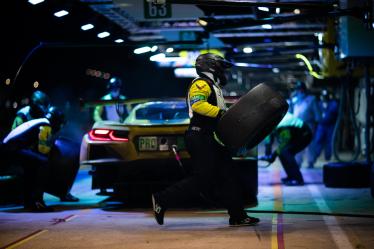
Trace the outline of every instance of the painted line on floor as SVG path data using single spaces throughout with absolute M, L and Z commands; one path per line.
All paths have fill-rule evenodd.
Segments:
M 324 221 L 331 235 L 333 240 L 338 248 L 341 249 L 352 249 L 356 247 L 353 247 L 345 232 L 341 228 L 337 219 L 333 216 L 323 216 Z M 326 203 L 316 185 L 308 184 L 308 188 L 314 200 L 318 207 L 321 212 L 332 213 L 331 210 Z
M 48 231 L 49 230 L 43 229 L 42 229 L 34 232 L 11 243 L 3 247 L 0 247 L 0 249 L 8 249 L 15 248 L 40 235 Z M 50 224 L 52 225 L 55 225 L 59 224 L 63 222 L 67 222 L 72 220 L 78 217 L 78 215 L 73 214 L 68 216 L 67 216 L 64 218 L 56 218 L 51 221 L 55 223 Z
M 285 248 L 284 243 L 283 222 L 283 214 L 281 213 L 275 213 L 272 217 L 272 226 L 271 247 L 273 249 L 283 249 Z M 275 184 L 273 185 L 274 197 L 274 210 L 278 212 L 282 212 L 283 210 L 283 201 L 282 186 L 279 184 Z M 273 182 L 279 182 L 280 180 L 280 171 L 276 170 L 273 175 Z
M 50 225 L 56 225 L 63 222 L 67 222 L 77 217 L 79 215 L 75 215 L 74 214 L 70 215 L 64 218 L 54 218 L 53 221 L 54 223 Z
M 15 248 L 25 243 L 30 240 L 35 238 L 48 231 L 49 230 L 38 230 L 32 233 L 17 240 L 3 247 L 0 248 L 2 249 L 10 249 Z

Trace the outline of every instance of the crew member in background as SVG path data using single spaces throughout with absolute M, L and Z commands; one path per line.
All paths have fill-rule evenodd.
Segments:
M 32 93 L 30 105 L 24 107 L 19 110 L 16 114 L 16 116 L 13 122 L 12 129 L 13 130 L 14 129 L 25 122 L 35 119 L 38 119 L 43 117 L 47 114 L 50 104 L 50 100 L 48 96 L 43 92 L 38 90 Z M 61 196 L 57 196 L 59 197 L 61 201 L 68 202 L 75 202 L 79 201 L 79 198 L 75 197 L 70 193 L 66 193 L 68 194 Z
M 313 146 L 315 151 L 314 158 L 314 164 L 324 149 L 324 156 L 325 160 L 330 160 L 332 155 L 332 148 L 333 146 L 332 141 L 332 137 L 338 113 L 338 104 L 336 100 L 330 96 L 330 94 L 327 89 L 323 89 L 321 93 L 320 100 L 318 103 L 321 111 L 322 116 L 320 121 L 317 126 L 313 142 Z
M 152 195 L 153 206 L 156 222 L 161 225 L 164 223 L 164 216 L 165 212 L 170 205 L 184 201 L 191 197 L 201 195 L 208 197 L 214 192 L 218 190 L 222 203 L 228 210 L 230 226 L 244 226 L 253 225 L 259 222 L 258 218 L 248 216 L 244 209 L 243 196 L 242 192 L 234 176 L 231 153 L 227 147 L 222 146 L 215 138 L 215 130 L 218 121 L 226 109 L 221 87 L 226 84 L 226 78 L 223 72 L 233 65 L 220 56 L 210 53 L 199 55 L 196 60 L 196 70 L 199 77 L 194 80 L 189 87 L 187 99 L 190 115 L 190 124 L 185 136 L 186 147 L 190 155 L 193 162 L 193 171 L 191 176 L 186 178 L 162 191 Z
M 94 108 L 93 118 L 95 122 L 104 120 L 108 120 L 120 122 L 123 122 L 124 118 L 128 113 L 128 111 L 124 105 L 120 104 L 113 104 L 109 105 L 99 105 Z M 127 98 L 123 95 L 121 95 L 122 80 L 116 77 L 112 77 L 108 82 L 107 87 L 109 93 L 101 98 L 101 100 L 124 100 Z
M 43 199 L 43 195 L 45 188 L 46 180 L 48 176 L 48 155 L 54 143 L 55 136 L 65 122 L 64 114 L 57 107 L 50 107 L 44 118 L 33 119 L 25 122 L 13 129 L 3 140 L 3 145 L 7 152 L 21 165 L 24 170 L 24 207 L 30 211 L 39 212 L 48 212 L 53 211 L 53 208 L 47 206 Z
M 24 107 L 20 109 L 17 113 L 12 125 L 12 129 L 13 129 L 25 122 L 35 119 L 44 117 L 46 113 L 48 110 L 50 103 L 49 97 L 43 92 L 38 90 L 38 91 L 33 92 L 33 93 L 31 97 L 30 105 Z
M 277 126 L 270 136 L 265 139 L 265 148 L 266 157 L 262 159 L 268 160 L 272 164 L 278 156 L 285 171 L 287 176 L 286 178 L 282 178 L 282 182 L 286 185 L 291 186 L 303 185 L 304 183 L 303 177 L 301 173 L 300 168 L 295 158 L 295 155 L 306 147 L 312 141 L 312 134 L 309 126 L 289 112 L 285 116 Z M 278 142 L 278 146 L 275 151 L 272 152 L 272 145 L 275 138 Z
M 295 85 L 293 94 L 291 95 L 290 108 L 290 112 L 302 120 L 311 128 L 312 132 L 312 137 L 314 136 L 317 125 L 321 119 L 321 114 L 316 97 L 308 92 L 307 88 L 305 83 L 301 81 L 297 81 Z M 313 168 L 314 166 L 315 150 L 311 143 L 307 148 L 300 152 L 296 155 L 296 159 L 300 167 L 302 167 L 303 159 L 305 153 L 306 155 L 308 168 Z

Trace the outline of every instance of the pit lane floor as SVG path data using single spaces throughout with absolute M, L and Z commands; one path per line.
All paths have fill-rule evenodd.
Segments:
M 36 248 L 40 249 L 59 248 L 133 248 L 138 249 L 148 248 L 152 249 L 185 248 L 192 249 L 199 248 L 228 249 L 253 248 L 257 249 L 306 248 L 332 249 L 351 248 L 369 249 L 374 248 L 374 202 L 369 189 L 346 189 L 326 188 L 322 182 L 322 170 L 320 166 L 314 169 L 302 169 L 306 182 L 305 186 L 294 187 L 280 185 L 280 178 L 284 176 L 278 161 L 269 168 L 259 168 L 259 206 L 247 209 L 250 215 L 258 217 L 262 220 L 257 226 L 232 228 L 228 226 L 228 217 L 224 210 L 173 209 L 166 213 L 165 225 L 161 226 L 157 225 L 149 208 L 130 208 L 118 202 L 111 202 L 108 197 L 96 195 L 90 188 L 91 181 L 86 168 L 81 168 L 71 192 L 82 200 L 77 203 L 63 203 L 53 196 L 45 194 L 46 203 L 56 208 L 56 212 L 39 214 L 26 212 L 19 206 L 0 206 L 0 248 Z

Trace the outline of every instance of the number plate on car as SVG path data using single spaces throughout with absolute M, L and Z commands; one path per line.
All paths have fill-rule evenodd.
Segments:
M 158 149 L 157 138 L 158 137 L 154 137 L 148 136 L 150 137 L 139 137 L 139 150 L 142 151 L 156 151 Z

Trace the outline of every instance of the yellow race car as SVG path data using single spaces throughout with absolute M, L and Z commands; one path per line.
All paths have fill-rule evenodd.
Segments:
M 104 121 L 96 122 L 88 133 L 83 136 L 80 152 L 80 165 L 91 165 L 92 189 L 112 189 L 121 195 L 135 185 L 138 192 L 140 184 L 154 187 L 168 185 L 177 180 L 181 179 L 190 173 L 191 166 L 190 157 L 184 146 L 184 134 L 189 124 L 188 108 L 184 98 L 177 98 L 173 99 L 147 100 L 136 104 L 123 123 L 110 121 Z M 253 160 L 253 156 L 257 156 L 257 151 L 242 151 L 233 159 L 251 161 L 257 165 Z

